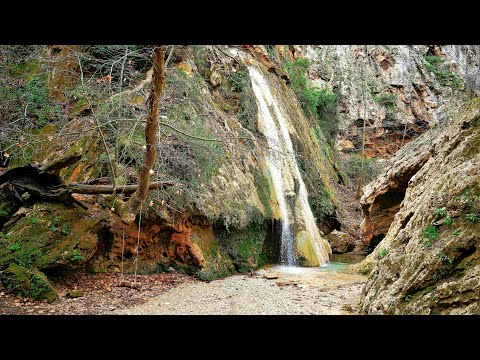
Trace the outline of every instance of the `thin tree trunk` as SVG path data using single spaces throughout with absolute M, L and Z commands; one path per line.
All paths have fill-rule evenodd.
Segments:
M 154 50 L 153 59 L 154 72 L 153 77 L 152 90 L 148 99 L 149 112 L 145 131 L 146 145 L 147 149 L 145 154 L 144 161 L 140 170 L 138 188 L 132 195 L 130 199 L 126 202 L 121 211 L 121 217 L 124 222 L 128 224 L 133 222 L 148 194 L 151 172 L 156 156 L 156 146 L 158 122 L 158 108 L 160 98 L 163 92 L 165 76 L 164 63 L 165 47 L 162 45 L 157 45 Z

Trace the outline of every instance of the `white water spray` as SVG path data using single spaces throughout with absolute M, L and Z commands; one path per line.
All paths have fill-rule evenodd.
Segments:
M 314 216 L 308 203 L 308 195 L 297 162 L 287 126 L 286 120 L 273 96 L 265 79 L 259 71 L 250 65 L 249 72 L 253 90 L 257 101 L 262 130 L 267 139 L 269 156 L 267 160 L 267 165 L 271 175 L 279 206 L 282 223 L 281 246 L 281 261 L 288 265 L 294 265 L 298 263 L 295 253 L 294 237 L 291 228 L 289 207 L 287 201 L 285 179 L 291 177 L 298 183 L 298 189 L 295 201 L 298 201 L 297 211 L 301 213 L 294 215 L 303 219 L 309 239 L 311 239 L 319 265 L 323 264 L 329 260 L 330 247 L 327 241 L 321 237 L 315 222 Z M 271 109 L 275 116 L 274 120 Z

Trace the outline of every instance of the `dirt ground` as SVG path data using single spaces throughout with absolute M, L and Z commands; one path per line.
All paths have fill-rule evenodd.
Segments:
M 60 296 L 60 300 L 55 303 L 38 302 L 25 298 L 19 298 L 6 293 L 5 289 L 0 289 L 0 315 L 24 314 L 29 315 L 44 315 L 48 314 L 55 315 L 70 315 L 80 314 L 87 315 L 106 314 L 119 309 L 129 308 L 146 302 L 150 299 L 181 284 L 198 281 L 191 277 L 177 273 L 170 273 L 150 275 L 137 275 L 137 283 L 142 287 L 138 289 L 118 286 L 122 280 L 133 282 L 135 276 L 126 274 L 123 278 L 120 274 L 91 274 L 84 272 L 79 272 L 74 274 L 51 279 Z M 78 298 L 68 298 L 67 293 L 72 290 L 80 290 L 85 295 Z
M 60 295 L 60 301 L 51 304 L 15 297 L 0 289 L 0 314 L 5 315 L 25 314 L 30 315 L 85 315 L 108 314 L 122 315 L 201 314 L 231 314 L 235 315 L 250 314 L 358 314 L 361 290 L 366 280 L 365 275 L 349 274 L 337 269 L 326 271 L 319 268 L 298 268 L 294 269 L 277 266 L 260 270 L 251 275 L 236 275 L 210 282 L 204 282 L 189 276 L 175 272 L 150 275 L 138 275 L 137 279 L 140 289 L 119 286 L 122 279 L 133 282 L 134 275 L 106 274 L 91 274 L 83 272 L 51 279 Z M 70 299 L 66 294 L 72 290 L 80 290 L 85 296 Z

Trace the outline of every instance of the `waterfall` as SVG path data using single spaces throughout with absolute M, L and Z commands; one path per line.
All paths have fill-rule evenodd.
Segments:
M 259 113 L 259 128 L 267 138 L 268 148 L 267 164 L 272 180 L 278 203 L 282 222 L 281 245 L 281 262 L 290 265 L 297 265 L 298 261 L 295 250 L 300 240 L 295 238 L 291 226 L 291 218 L 295 221 L 304 225 L 307 239 L 302 242 L 310 241 L 314 250 L 315 261 L 309 261 L 319 265 L 323 264 L 329 260 L 330 246 L 326 240 L 320 236 L 314 217 L 308 202 L 308 194 L 300 172 L 285 118 L 273 96 L 265 79 L 259 71 L 252 66 L 248 67 L 254 95 L 256 96 Z M 286 197 L 294 197 L 295 203 L 294 212 Z

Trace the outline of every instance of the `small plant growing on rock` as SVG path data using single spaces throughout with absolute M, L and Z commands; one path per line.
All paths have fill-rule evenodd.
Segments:
M 438 231 L 436 227 L 431 225 L 429 225 L 423 232 L 423 236 L 425 237 L 433 240 L 437 238 L 438 234 Z
M 450 227 L 452 225 L 452 221 L 453 222 L 451 217 L 450 216 L 446 216 L 445 220 L 444 221 L 444 225 L 447 225 L 445 226 Z
M 452 231 L 452 235 L 454 236 L 458 236 L 461 232 L 461 231 L 460 229 L 456 229 Z
M 61 234 L 65 235 L 65 236 L 69 234 L 71 231 L 71 229 L 69 225 L 67 224 L 63 226 L 61 232 Z
M 33 224 L 37 224 L 39 223 L 39 219 L 36 217 L 30 217 L 29 216 L 28 221 Z
M 389 250 L 387 249 L 382 249 L 380 252 L 380 257 L 382 258 L 386 256 L 387 254 L 388 256 Z
M 442 217 L 446 216 L 447 212 L 446 207 L 441 207 L 443 208 L 437 208 L 435 212 L 436 215 Z
M 229 78 L 229 80 L 234 90 L 238 92 L 242 92 L 245 86 L 245 82 L 247 81 L 246 73 L 247 72 L 243 70 L 233 73 Z
M 422 244 L 424 248 L 431 247 L 433 246 L 433 244 L 431 240 L 425 238 L 422 240 Z
M 476 215 L 478 214 L 472 213 L 470 213 L 465 216 L 467 220 L 471 221 L 472 222 L 479 222 L 480 220 L 480 218 Z
M 40 297 L 44 292 L 49 291 L 49 289 L 47 285 L 44 281 L 41 276 L 37 274 L 32 277 L 30 283 L 29 295 L 33 298 L 36 299 Z
M 409 294 L 405 296 L 404 296 L 403 300 L 407 302 L 409 302 L 412 297 L 412 296 L 413 295 Z
M 86 258 L 76 250 L 73 250 L 72 255 L 72 256 L 71 260 L 74 261 L 78 261 L 85 260 Z
M 17 242 L 13 244 L 12 243 L 9 247 L 9 250 L 14 251 L 20 250 L 21 247 L 19 243 Z
M 60 221 L 60 218 L 59 217 L 55 217 L 55 218 L 50 228 L 49 229 L 50 231 L 54 231 L 54 232 L 58 230 L 58 225 Z
M 464 79 L 457 74 L 447 69 L 443 69 L 442 64 L 444 63 L 444 59 L 438 56 L 426 56 L 425 58 L 426 62 L 425 66 L 426 70 L 434 74 L 437 79 L 442 86 L 461 87 L 464 83 Z
M 450 257 L 442 251 L 436 256 L 445 264 L 452 264 L 452 259 L 450 259 Z
M 379 104 L 390 110 L 395 110 L 395 106 L 396 96 L 395 94 L 382 94 L 378 95 L 374 94 L 372 96 L 374 101 Z

